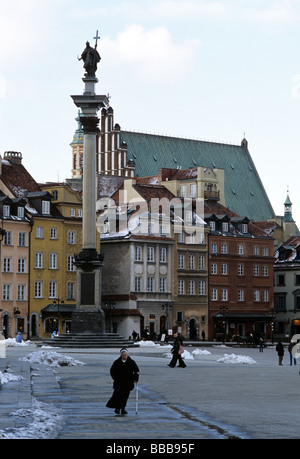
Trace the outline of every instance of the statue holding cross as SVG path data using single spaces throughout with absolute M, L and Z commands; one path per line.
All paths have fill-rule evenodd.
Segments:
M 86 47 L 81 56 L 78 60 L 83 60 L 84 62 L 83 68 L 86 70 L 85 77 L 95 77 L 96 72 L 97 68 L 97 64 L 100 62 L 101 58 L 97 50 L 97 43 L 99 38 L 98 34 L 98 30 L 95 38 L 96 41 L 95 48 L 92 48 L 89 43 L 89 42 L 86 43 Z

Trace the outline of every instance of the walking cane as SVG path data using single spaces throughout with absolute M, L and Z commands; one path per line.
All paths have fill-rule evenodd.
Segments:
M 138 383 L 136 383 L 136 415 L 138 412 Z

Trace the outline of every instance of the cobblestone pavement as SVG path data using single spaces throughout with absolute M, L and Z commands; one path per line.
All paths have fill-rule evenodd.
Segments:
M 204 347 L 210 354 L 197 356 L 192 360 L 186 359 L 187 367 L 170 369 L 167 365 L 169 348 L 162 346 L 133 348 L 128 351 L 139 365 L 141 374 L 138 389 L 138 407 L 135 390 L 131 393 L 127 407 L 128 415 L 118 416 L 104 405 L 112 394 L 112 381 L 109 374 L 110 365 L 119 355 L 116 349 L 81 350 L 59 349 L 50 350 L 79 360 L 87 365 L 52 367 L 48 365 L 19 360 L 32 352 L 41 352 L 41 349 L 32 344 L 25 347 L 7 348 L 6 357 L 0 360 L 0 371 L 23 377 L 19 380 L 0 385 L 0 438 L 31 438 L 86 439 L 155 439 L 164 440 L 235 439 L 268 439 L 275 438 L 292 439 L 299 438 L 300 410 L 299 401 L 300 383 L 299 366 L 290 367 L 287 352 L 282 367 L 278 365 L 275 348 L 268 348 L 261 353 L 255 348 Z M 218 363 L 223 354 L 248 356 L 255 360 L 255 364 Z M 187 348 L 191 353 L 193 348 Z

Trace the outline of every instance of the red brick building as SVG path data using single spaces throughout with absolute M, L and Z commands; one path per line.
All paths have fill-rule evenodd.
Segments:
M 246 217 L 242 218 L 236 215 L 217 203 L 205 202 L 205 221 L 210 225 L 209 242 L 209 332 L 208 339 L 233 339 L 237 337 L 256 338 L 262 335 L 266 340 L 271 338 L 273 300 L 273 248 L 274 240 L 266 234 Z

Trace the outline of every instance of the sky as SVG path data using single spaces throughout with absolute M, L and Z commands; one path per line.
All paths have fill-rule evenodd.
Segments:
M 300 162 L 300 0 L 84 0 L 0 0 L 0 155 L 7 151 L 22 152 L 24 165 L 37 182 L 62 181 L 71 177 L 72 157 L 70 144 L 77 126 L 77 109 L 70 96 L 83 93 L 83 62 L 78 60 L 88 40 L 94 47 L 97 29 L 100 36 L 98 48 L 101 58 L 97 73 L 99 81 L 96 87 L 97 94 L 109 95 L 114 112 L 114 122 L 120 125 L 120 129 L 239 145 L 246 136 L 250 153 L 276 214 L 283 215 L 285 199 L 289 190 L 294 220 L 300 225 L 300 184 L 298 169 Z

